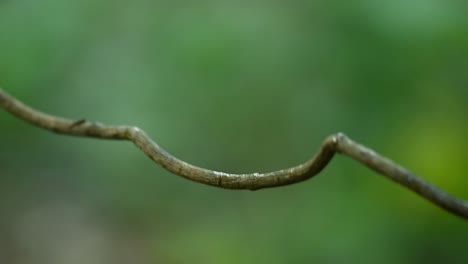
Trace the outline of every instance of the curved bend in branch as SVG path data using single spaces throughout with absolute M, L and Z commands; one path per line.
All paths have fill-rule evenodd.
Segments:
M 382 175 L 402 185 L 449 212 L 468 220 L 468 203 L 450 195 L 390 160 L 380 155 L 368 148 L 353 141 L 341 133 L 329 136 L 324 142 L 315 156 L 303 164 L 287 169 L 266 173 L 232 174 L 205 169 L 187 163 L 174 157 L 159 146 L 142 130 L 136 127 L 126 126 L 110 126 L 99 123 L 82 120 L 71 120 L 46 114 L 32 108 L 24 104 L 0 89 L 0 107 L 17 117 L 34 125 L 60 134 L 107 139 L 130 140 L 149 157 L 154 161 L 172 173 L 193 181 L 205 184 L 228 189 L 246 189 L 255 190 L 264 188 L 288 185 L 306 180 L 316 175 L 324 169 L 336 153 L 341 153 L 363 164 Z

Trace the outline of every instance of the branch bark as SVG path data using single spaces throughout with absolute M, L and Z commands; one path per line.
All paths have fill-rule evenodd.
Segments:
M 329 136 L 312 159 L 298 166 L 282 170 L 267 173 L 233 174 L 210 170 L 192 165 L 176 158 L 160 147 L 142 130 L 137 127 L 129 126 L 111 126 L 84 120 L 72 120 L 45 114 L 26 105 L 4 91 L 0 88 L 0 107 L 21 119 L 41 128 L 57 133 L 67 135 L 106 139 L 127 140 L 132 142 L 151 159 L 169 171 L 192 181 L 217 187 L 229 189 L 244 189 L 255 190 L 272 187 L 282 186 L 300 182 L 311 178 L 321 172 L 328 164 L 336 153 L 340 153 L 357 161 L 389 179 L 400 184 L 450 213 L 468 220 L 468 203 L 462 200 L 452 196 L 390 160 L 363 145 L 355 142 L 342 133 Z

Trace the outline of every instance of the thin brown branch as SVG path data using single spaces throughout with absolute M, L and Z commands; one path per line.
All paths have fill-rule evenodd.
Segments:
M 233 174 L 204 169 L 187 163 L 174 157 L 159 146 L 142 130 L 136 127 L 128 126 L 110 126 L 99 123 L 87 121 L 83 119 L 71 120 L 46 114 L 32 108 L 24 104 L 0 89 L 0 107 L 17 117 L 34 125 L 60 134 L 108 139 L 130 140 L 154 161 L 169 171 L 175 174 L 196 182 L 228 189 L 247 189 L 254 190 L 287 185 L 303 181 L 313 177 L 324 169 L 336 153 L 341 153 L 363 164 L 382 175 L 402 185 L 449 212 L 468 220 L 468 203 L 450 195 L 395 163 L 370 149 L 353 141 L 341 133 L 329 136 L 324 142 L 322 146 L 314 157 L 303 164 L 287 169 L 267 173 Z

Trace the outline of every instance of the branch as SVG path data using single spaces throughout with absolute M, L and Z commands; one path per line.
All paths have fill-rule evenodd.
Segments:
M 227 189 L 247 189 L 254 190 L 287 185 L 303 181 L 313 177 L 322 171 L 332 159 L 335 153 L 343 154 L 361 163 L 389 179 L 398 183 L 423 197 L 432 203 L 453 214 L 468 220 L 468 203 L 450 195 L 390 160 L 382 156 L 370 149 L 349 139 L 346 135 L 339 133 L 328 137 L 314 157 L 303 164 L 287 169 L 267 173 L 233 174 L 204 169 L 187 163 L 174 157 L 159 146 L 142 130 L 137 127 L 127 126 L 110 126 L 95 122 L 89 122 L 85 120 L 72 120 L 45 114 L 24 104 L 0 89 L 0 107 L 21 119 L 41 128 L 61 134 L 106 139 L 128 140 L 132 142 L 150 158 L 170 172 L 196 182 Z

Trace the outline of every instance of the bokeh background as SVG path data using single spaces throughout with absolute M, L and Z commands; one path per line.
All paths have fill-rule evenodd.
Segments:
M 340 131 L 375 149 L 456 196 L 468 199 L 468 15 L 468 2 L 463 0 L 325 1 L 196 1 L 24 0 L 14 1 L 2 0 L 0 4 L 0 83 L 5 90 L 38 109 L 70 118 L 85 118 L 111 124 L 137 125 L 147 131 L 162 146 L 176 156 L 196 165 L 227 172 L 263 172 L 294 166 L 310 158 L 327 135 Z M 337 157 L 323 173 L 311 180 L 297 185 L 254 192 L 217 189 L 187 181 L 169 173 L 153 163 L 130 143 L 60 136 L 35 128 L 0 110 L 0 263 L 7 263 L 327 263 L 468 263 L 468 227 L 465 221 L 444 212 L 415 195 L 345 157 Z

